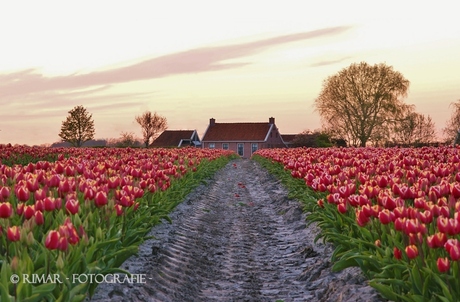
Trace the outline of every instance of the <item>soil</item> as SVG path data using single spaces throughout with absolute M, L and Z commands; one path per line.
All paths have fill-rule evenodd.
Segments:
M 369 286 L 358 268 L 350 268 L 337 273 L 332 272 L 330 258 L 334 249 L 331 245 L 313 241 L 319 230 L 315 225 L 306 226 L 307 214 L 303 213 L 301 203 L 287 198 L 287 191 L 278 180 L 255 162 L 248 159 L 239 159 L 231 162 L 215 174 L 213 178 L 190 194 L 171 214 L 172 223 L 163 222 L 152 229 L 149 235 L 155 238 L 146 240 L 140 247 L 138 255 L 130 258 L 121 266 L 132 274 L 143 274 L 146 282 L 122 283 L 100 283 L 91 301 L 182 301 L 362 301 L 371 302 L 384 301 L 373 288 Z

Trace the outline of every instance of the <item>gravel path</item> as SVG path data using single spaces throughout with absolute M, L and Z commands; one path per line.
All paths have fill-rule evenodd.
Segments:
M 150 234 L 156 238 L 146 241 L 140 248 L 139 255 L 128 259 L 122 267 L 134 274 L 145 274 L 147 282 L 131 284 L 100 284 L 92 301 L 266 301 L 384 301 L 365 281 L 358 269 L 348 269 L 338 273 L 331 273 L 330 257 L 333 250 L 331 246 L 313 242 L 318 231 L 315 226 L 305 227 L 305 216 L 299 203 L 287 198 L 287 192 L 279 182 L 255 162 L 247 159 L 238 159 L 230 163 L 216 174 L 207 184 L 199 187 L 171 213 L 172 223 L 163 223 L 153 228 Z

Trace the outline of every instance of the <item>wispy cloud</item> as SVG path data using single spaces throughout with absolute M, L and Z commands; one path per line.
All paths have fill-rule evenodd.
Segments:
M 114 84 L 150 79 L 160 78 L 173 75 L 180 74 L 208 72 L 241 67 L 251 63 L 224 63 L 227 60 L 245 57 L 265 50 L 271 47 L 293 42 L 312 39 L 320 37 L 337 35 L 351 29 L 345 26 L 320 29 L 313 31 L 274 37 L 251 42 L 213 47 L 203 47 L 153 58 L 131 65 L 108 70 L 96 71 L 84 74 L 73 74 L 62 76 L 47 77 L 35 69 L 29 69 L 7 74 L 0 74 L 0 104 L 5 102 L 9 98 L 23 97 L 32 94 L 54 91 L 60 95 L 65 92 L 69 98 L 71 93 L 76 97 L 82 94 L 88 94 L 105 89 Z M 75 90 L 90 89 L 86 91 L 72 92 Z
M 310 64 L 310 67 L 319 67 L 339 63 L 346 60 L 352 58 L 348 56 L 349 57 L 344 57 L 339 59 L 333 60 L 324 60 L 320 61 Z

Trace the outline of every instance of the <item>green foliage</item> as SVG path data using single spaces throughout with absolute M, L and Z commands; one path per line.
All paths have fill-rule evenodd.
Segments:
M 87 141 L 94 139 L 95 133 L 94 120 L 93 122 L 92 115 L 82 106 L 77 106 L 70 110 L 66 120 L 62 122 L 61 131 L 59 135 L 63 141 L 70 143 L 74 147 L 80 147 Z

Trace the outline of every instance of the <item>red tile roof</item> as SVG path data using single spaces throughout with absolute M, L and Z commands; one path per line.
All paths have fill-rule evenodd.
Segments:
M 202 140 L 203 141 L 265 141 L 270 129 L 273 124 L 267 123 L 213 123 L 215 124 L 210 124 Z
M 190 140 L 195 131 L 196 130 L 165 130 L 159 137 L 155 139 L 151 145 L 151 146 L 158 147 L 170 147 L 175 146 L 175 147 L 179 146 L 181 140 Z
M 289 143 L 292 142 L 297 135 L 298 134 L 283 134 L 281 135 L 283 140 L 285 143 Z

